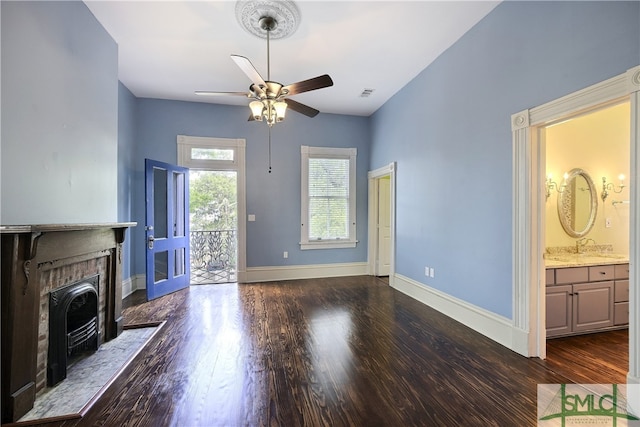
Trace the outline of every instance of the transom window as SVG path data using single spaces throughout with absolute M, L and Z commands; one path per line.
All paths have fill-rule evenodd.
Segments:
M 321 249 L 355 247 L 357 242 L 356 237 L 355 186 L 356 155 L 358 150 L 350 148 L 334 148 L 302 146 L 301 151 L 301 194 L 302 198 L 301 217 L 301 249 Z

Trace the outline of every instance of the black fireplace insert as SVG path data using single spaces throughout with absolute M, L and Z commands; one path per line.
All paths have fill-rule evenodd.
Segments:
M 56 290 L 50 293 L 49 314 L 49 341 L 47 375 L 47 386 L 53 386 L 66 378 L 68 366 L 73 359 L 85 353 L 96 351 L 100 344 L 98 313 L 99 283 L 99 276 L 96 275 Z

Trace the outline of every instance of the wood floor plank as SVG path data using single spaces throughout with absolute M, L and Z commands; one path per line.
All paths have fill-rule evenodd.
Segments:
M 125 323 L 166 320 L 166 325 L 114 383 L 83 419 L 58 424 L 64 426 L 455 426 L 536 426 L 536 391 L 539 383 L 565 383 L 584 378 L 560 367 L 561 363 L 525 358 L 369 276 L 249 284 L 199 285 L 144 303 L 135 295 L 124 302 Z
M 570 377 L 575 383 L 592 384 L 617 384 L 626 383 L 629 363 L 629 340 L 628 329 L 591 334 L 547 340 L 547 358 L 543 363 L 550 369 Z

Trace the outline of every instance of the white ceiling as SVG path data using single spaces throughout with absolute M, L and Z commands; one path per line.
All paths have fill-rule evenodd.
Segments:
M 297 31 L 291 37 L 271 41 L 271 79 L 284 85 L 329 73 L 335 86 L 297 95 L 291 98 L 327 113 L 369 116 L 493 9 L 500 1 L 320 1 L 298 0 L 297 5 L 301 18 Z M 89 9 L 117 43 L 119 48 L 119 79 L 136 97 L 243 105 L 248 105 L 248 100 L 241 97 L 204 97 L 193 94 L 197 90 L 226 91 L 247 91 L 251 82 L 230 58 L 231 54 L 246 56 L 266 80 L 266 41 L 246 32 L 235 19 L 235 1 L 102 1 L 84 0 Z M 367 99 L 359 96 L 365 88 L 376 89 Z

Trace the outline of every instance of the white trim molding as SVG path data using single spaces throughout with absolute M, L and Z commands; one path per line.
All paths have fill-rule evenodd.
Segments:
M 544 143 L 538 140 L 538 129 L 545 126 L 621 102 L 629 101 L 631 105 L 630 230 L 630 277 L 629 382 L 638 381 L 640 377 L 640 279 L 640 271 L 637 267 L 640 255 L 640 180 L 637 176 L 640 171 L 640 65 L 620 75 L 540 106 L 513 114 L 511 118 L 513 146 L 513 289 L 513 319 L 514 337 L 512 349 L 526 356 L 546 357 L 545 302 L 544 263 L 542 257 L 544 250 L 544 173 L 545 162 Z
M 135 291 L 133 288 L 133 281 L 131 277 L 130 278 L 124 279 L 122 282 L 122 299 L 123 299 L 130 295 Z
M 310 265 L 282 266 L 248 267 L 246 273 L 246 278 L 245 282 L 249 283 L 260 282 L 321 278 L 348 276 L 366 275 L 367 264 L 363 262 L 361 263 L 341 263 Z
M 629 277 L 630 281 L 629 298 L 629 370 L 627 378 L 627 382 L 631 384 L 640 384 L 640 66 L 627 71 L 628 89 L 630 93 L 631 115 L 630 173 L 632 181 L 630 187 L 630 213 L 629 217 L 630 223 L 630 266 Z
M 510 349 L 518 346 L 522 338 L 514 329 L 511 320 L 452 296 L 441 291 L 402 275 L 396 274 L 393 287 L 401 292 L 434 309 L 499 343 Z
M 138 274 L 140 275 L 135 275 L 123 280 L 122 285 L 122 297 L 123 299 L 138 290 L 142 290 L 146 289 L 146 274 Z
M 361 262 L 354 263 L 338 263 L 311 265 L 277 266 L 249 267 L 243 274 L 243 280 L 238 276 L 238 283 L 250 283 L 289 280 L 352 276 L 367 275 L 367 263 Z M 145 290 L 146 274 L 140 274 L 131 277 L 123 281 L 123 299 L 137 290 Z
M 378 193 L 379 179 L 388 176 L 390 180 L 390 201 L 391 205 L 390 214 L 390 236 L 391 246 L 390 250 L 389 283 L 392 286 L 395 275 L 395 258 L 396 242 L 395 238 L 396 194 L 396 162 L 392 162 L 387 165 L 377 169 L 368 172 L 368 258 L 367 274 L 372 275 L 376 274 L 376 268 L 375 264 L 378 259 L 377 231 L 378 215 Z
M 327 249 L 354 248 L 358 242 L 356 234 L 357 227 L 356 220 L 356 170 L 357 148 L 351 148 L 315 147 L 302 145 L 301 150 L 301 221 L 300 250 Z M 309 167 L 311 159 L 338 159 L 348 161 L 349 170 L 348 189 L 348 212 L 347 237 L 326 239 L 318 237 L 317 240 L 310 240 L 310 223 L 309 209 L 310 204 L 309 173 Z

